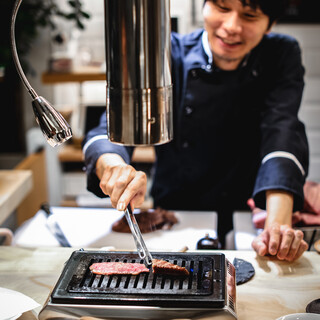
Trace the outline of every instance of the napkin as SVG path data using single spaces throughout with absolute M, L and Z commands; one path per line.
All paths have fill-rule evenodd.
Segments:
M 39 304 L 29 297 L 19 292 L 12 290 L 0 287 L 0 320 L 12 320 L 16 319 L 20 316 L 25 312 L 29 311 L 39 306 Z

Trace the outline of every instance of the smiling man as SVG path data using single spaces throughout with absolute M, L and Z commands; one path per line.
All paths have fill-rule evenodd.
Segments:
M 247 54 L 255 47 L 259 44 L 263 37 L 270 29 L 270 19 L 260 8 L 249 2 L 221 0 L 217 1 L 206 1 L 203 12 L 205 27 L 208 37 L 209 45 L 212 52 L 215 65 L 224 70 L 232 70 L 236 69 Z
M 300 257 L 307 248 L 302 232 L 292 228 L 292 212 L 301 208 L 304 200 L 303 187 L 308 170 L 308 146 L 304 125 L 299 121 L 298 116 L 304 85 L 304 69 L 301 62 L 301 53 L 297 41 L 291 37 L 269 32 L 283 9 L 283 0 L 207 0 L 203 5 L 204 28 L 187 35 L 172 34 L 172 63 L 174 119 L 174 139 L 169 143 L 155 147 L 157 156 L 151 192 L 155 206 L 165 209 L 218 211 L 218 233 L 222 244 L 226 234 L 232 227 L 232 215 L 235 210 L 248 210 L 247 200 L 252 197 L 257 207 L 266 208 L 268 215 L 263 233 L 256 238 L 252 245 L 259 255 L 272 255 L 281 260 L 292 261 Z M 113 207 L 123 210 L 129 203 L 136 208 L 142 204 L 147 188 L 146 175 L 129 165 L 133 149 L 110 143 L 106 138 L 106 119 L 104 114 L 99 126 L 88 133 L 83 143 L 83 148 L 88 176 L 88 189 L 101 197 L 110 196 Z

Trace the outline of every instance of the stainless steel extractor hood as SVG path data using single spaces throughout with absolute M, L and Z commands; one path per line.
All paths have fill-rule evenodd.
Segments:
M 170 20 L 170 0 L 105 0 L 105 36 L 107 80 L 107 112 L 108 136 L 111 142 L 127 145 L 146 145 L 166 143 L 172 139 L 173 132 L 172 125 L 172 86 L 170 64 L 171 54 L 170 33 L 171 29 Z

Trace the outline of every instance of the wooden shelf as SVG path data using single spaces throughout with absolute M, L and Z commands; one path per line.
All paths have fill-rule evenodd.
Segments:
M 59 160 L 62 162 L 81 162 L 83 161 L 83 157 L 82 150 L 81 148 L 70 144 L 71 145 L 66 145 L 61 148 L 59 152 Z M 132 162 L 137 163 L 151 163 L 155 162 L 155 152 L 154 147 L 150 146 L 146 147 L 136 147 L 133 154 L 132 161 Z
M 61 148 L 58 155 L 60 163 L 61 162 L 82 162 L 83 160 L 83 158 L 82 149 L 73 145 L 66 145 L 62 147 Z
M 154 163 L 156 158 L 155 151 L 153 146 L 148 146 L 144 147 L 136 147 L 133 154 L 132 158 L 132 162 L 137 163 Z
M 82 67 L 68 73 L 53 72 L 47 71 L 42 74 L 42 83 L 47 84 L 54 84 L 72 82 L 76 82 L 81 83 L 87 81 L 106 81 L 106 76 L 105 72 L 101 71 L 101 68 L 95 67 Z

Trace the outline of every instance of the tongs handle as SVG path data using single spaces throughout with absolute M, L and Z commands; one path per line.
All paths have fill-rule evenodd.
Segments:
M 137 250 L 140 258 L 145 260 L 149 266 L 152 264 L 152 257 L 144 242 L 142 235 L 136 220 L 131 208 L 131 207 L 130 203 L 125 210 L 125 215 L 131 231 L 136 244 Z

